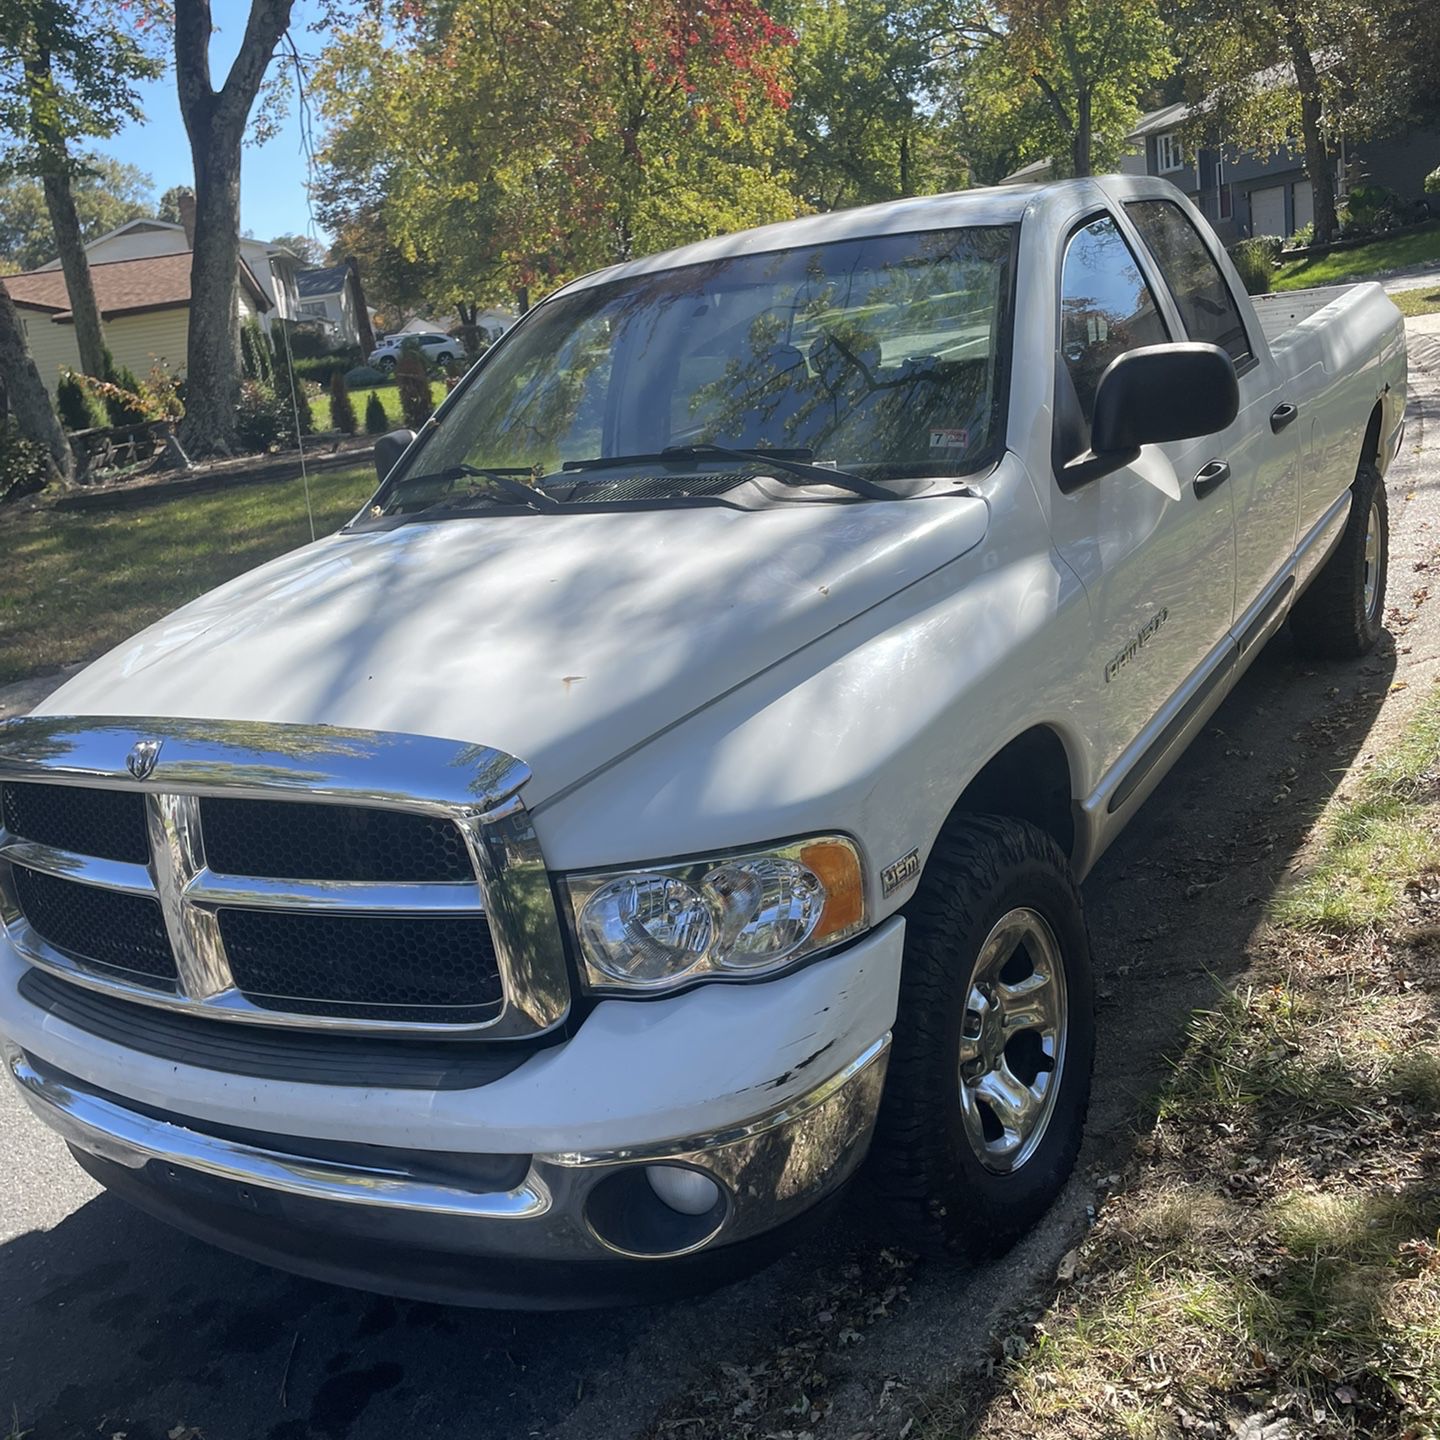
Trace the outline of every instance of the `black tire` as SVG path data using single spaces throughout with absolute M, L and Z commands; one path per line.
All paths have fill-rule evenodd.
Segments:
M 870 1181 L 911 1245 L 977 1257 L 1003 1252 L 1039 1219 L 1066 1184 L 1080 1147 L 1089 1097 L 1095 1040 L 1090 954 L 1080 895 L 1066 859 L 1053 840 L 1026 822 L 978 815 L 936 843 L 914 899 L 907 906 L 904 969 L 888 1074 L 869 1166 Z M 984 1163 L 966 1132 L 960 1096 L 960 1046 L 975 962 L 997 922 L 1021 907 L 1039 914 L 1050 928 L 1062 963 L 1069 1012 L 1053 1106 L 1031 1154 L 1007 1173 L 997 1173 Z
M 1340 543 L 1294 606 L 1289 617 L 1293 637 L 1300 654 L 1313 658 L 1351 659 L 1366 655 L 1382 635 L 1389 548 L 1387 497 L 1383 478 L 1374 462 L 1361 463 L 1352 487 L 1352 505 Z M 1367 547 L 1372 511 L 1378 526 L 1377 584 L 1367 602 Z
M 455 358 L 453 354 L 447 351 L 437 355 L 436 359 L 436 363 L 440 365 L 445 365 L 451 363 Z
M 382 372 L 388 374 L 393 372 L 396 368 L 397 361 L 391 357 L 387 356 L 379 359 L 376 363 L 376 368 Z

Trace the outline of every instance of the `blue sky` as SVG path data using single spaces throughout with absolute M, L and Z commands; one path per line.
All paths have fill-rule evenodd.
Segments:
M 293 112 L 279 133 L 264 145 L 246 145 L 242 158 L 241 228 L 267 241 L 280 233 L 312 233 L 306 195 L 307 161 L 302 153 L 300 126 Z M 178 105 L 173 72 L 168 71 L 158 80 L 139 86 L 145 121 L 129 125 L 112 140 L 95 142 L 95 148 L 142 169 L 153 178 L 156 196 L 174 184 L 194 185 L 188 142 Z M 212 82 L 222 85 L 243 32 L 249 0 L 212 0 L 216 31 L 211 48 Z M 305 0 L 295 5 L 294 30 L 302 52 L 312 49 L 315 38 L 302 30 L 308 17 Z

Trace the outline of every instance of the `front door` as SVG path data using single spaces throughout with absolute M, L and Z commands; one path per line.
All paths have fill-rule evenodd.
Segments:
M 1090 651 L 1076 717 L 1094 743 L 1101 772 L 1109 771 L 1123 751 L 1224 641 L 1231 626 L 1235 567 L 1231 497 L 1227 486 L 1200 496 L 1191 481 L 1214 447 L 1214 437 L 1144 448 L 1138 461 L 1067 494 L 1052 494 L 1052 534 L 1056 547 L 1086 588 L 1091 610 Z M 1102 372 L 1118 354 L 1177 338 L 1115 216 L 1102 212 L 1081 223 L 1067 240 L 1062 270 L 1059 362 L 1056 367 L 1055 469 L 1089 448 L 1094 396 Z

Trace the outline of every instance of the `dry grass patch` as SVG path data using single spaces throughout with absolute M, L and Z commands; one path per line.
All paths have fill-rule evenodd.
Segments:
M 1433 697 L 1399 744 L 1335 806 L 1314 867 L 1275 909 L 1280 918 L 1255 957 L 1249 982 L 1196 1017 L 1149 1131 L 1081 1246 L 1066 1259 L 1053 1303 L 998 1346 L 993 1372 L 935 1403 L 910 1440 L 1091 1440 L 1095 1437 L 1225 1440 L 1412 1440 L 1440 1436 L 1440 884 L 1435 883 L 1435 837 L 1440 825 L 1440 697 Z

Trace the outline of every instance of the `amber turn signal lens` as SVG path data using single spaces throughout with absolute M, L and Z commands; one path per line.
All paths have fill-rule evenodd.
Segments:
M 800 861 L 820 879 L 826 890 L 826 899 L 823 912 L 813 937 L 817 941 L 829 936 L 846 934 L 860 927 L 865 915 L 863 880 L 856 851 L 849 843 L 836 840 L 823 840 L 804 844 L 799 853 Z

